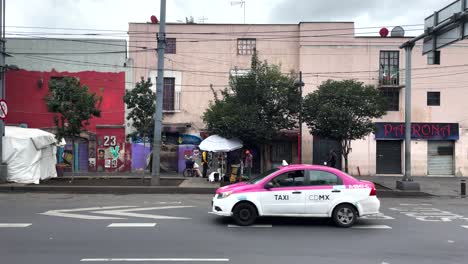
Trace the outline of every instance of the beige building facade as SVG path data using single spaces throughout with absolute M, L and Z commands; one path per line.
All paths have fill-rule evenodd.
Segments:
M 366 37 L 358 35 L 352 22 L 254 25 L 248 24 L 167 24 L 167 46 L 165 62 L 164 132 L 179 134 L 179 144 L 183 134 L 202 138 L 206 130 L 201 116 L 214 98 L 212 90 L 221 90 L 228 86 L 229 75 L 235 73 L 240 74 L 249 68 L 253 47 L 258 51 L 260 59 L 281 66 L 282 72 L 287 73 L 292 70 L 303 73 L 304 88 L 303 95 L 313 92 L 320 84 L 328 79 L 342 80 L 355 79 L 382 89 L 390 102 L 387 114 L 377 122 L 378 132 L 353 143 L 349 163 L 350 173 L 356 175 L 401 175 L 404 170 L 404 147 L 401 126 L 404 121 L 404 86 L 405 52 L 398 47 L 409 37 Z M 441 50 L 441 65 L 428 65 L 426 56 L 422 55 L 422 43 L 418 42 L 413 51 L 412 102 L 412 174 L 416 176 L 438 176 L 443 175 L 468 176 L 468 111 L 465 104 L 468 99 L 468 42 L 459 42 Z M 140 23 L 129 23 L 129 53 L 134 65 L 133 79 L 151 78 L 155 84 L 157 59 L 156 54 L 158 24 Z M 312 137 L 304 124 L 301 153 L 303 163 L 323 164 L 330 149 L 337 147 L 336 142 Z M 297 138 L 295 130 L 289 138 L 272 149 L 273 155 L 266 167 L 273 165 L 284 156 L 291 162 L 297 162 Z M 378 32 L 380 28 L 365 30 Z

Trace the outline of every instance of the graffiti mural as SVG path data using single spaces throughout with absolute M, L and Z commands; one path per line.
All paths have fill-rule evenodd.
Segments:
M 130 172 L 132 167 L 132 161 L 131 154 L 132 150 L 131 148 L 131 144 L 127 143 L 122 143 L 114 146 L 104 147 L 98 148 L 97 152 L 96 167 L 97 172 Z

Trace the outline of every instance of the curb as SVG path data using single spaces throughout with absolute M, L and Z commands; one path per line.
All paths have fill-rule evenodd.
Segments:
M 65 193 L 88 194 L 214 194 L 218 187 L 188 187 L 166 186 L 78 186 L 80 185 L 72 186 L 42 185 L 7 185 L 3 186 L 0 186 L 0 193 L 26 193 L 30 192 L 51 193 Z M 437 196 L 422 192 L 412 191 L 380 190 L 377 193 L 377 197 L 382 198 L 406 198 L 437 197 Z
M 389 190 L 377 190 L 377 197 L 386 198 L 421 198 L 438 197 L 438 196 L 423 192 L 415 191 L 409 191 Z
M 65 193 L 88 194 L 210 194 L 214 194 L 217 188 L 203 187 L 187 187 L 165 186 L 65 186 L 43 185 L 26 185 L 22 186 L 14 185 L 16 186 L 9 185 L 11 186 L 0 186 L 0 193 L 27 193 L 31 192 L 48 193 Z

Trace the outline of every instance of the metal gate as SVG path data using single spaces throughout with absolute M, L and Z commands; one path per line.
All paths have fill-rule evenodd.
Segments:
M 454 161 L 453 157 L 454 149 L 454 143 L 451 141 L 428 141 L 428 175 L 454 175 Z
M 335 150 L 335 151 L 337 155 L 336 168 L 341 170 L 342 168 L 342 155 L 341 146 L 340 142 L 334 140 L 322 138 L 315 136 L 313 138 L 313 164 L 320 165 L 324 165 L 324 161 L 325 163 L 329 158 L 329 154 L 331 149 Z
M 401 174 L 402 172 L 401 164 L 402 160 L 401 159 L 402 141 L 396 140 L 386 140 L 388 141 L 381 140 L 377 140 L 377 151 L 376 164 L 377 162 L 376 170 L 377 174 Z

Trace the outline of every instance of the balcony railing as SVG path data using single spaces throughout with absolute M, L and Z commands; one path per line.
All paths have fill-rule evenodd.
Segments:
M 397 73 L 395 74 L 384 74 L 381 72 L 379 77 L 379 81 L 378 85 L 381 87 L 401 87 L 400 80 L 401 75 Z

